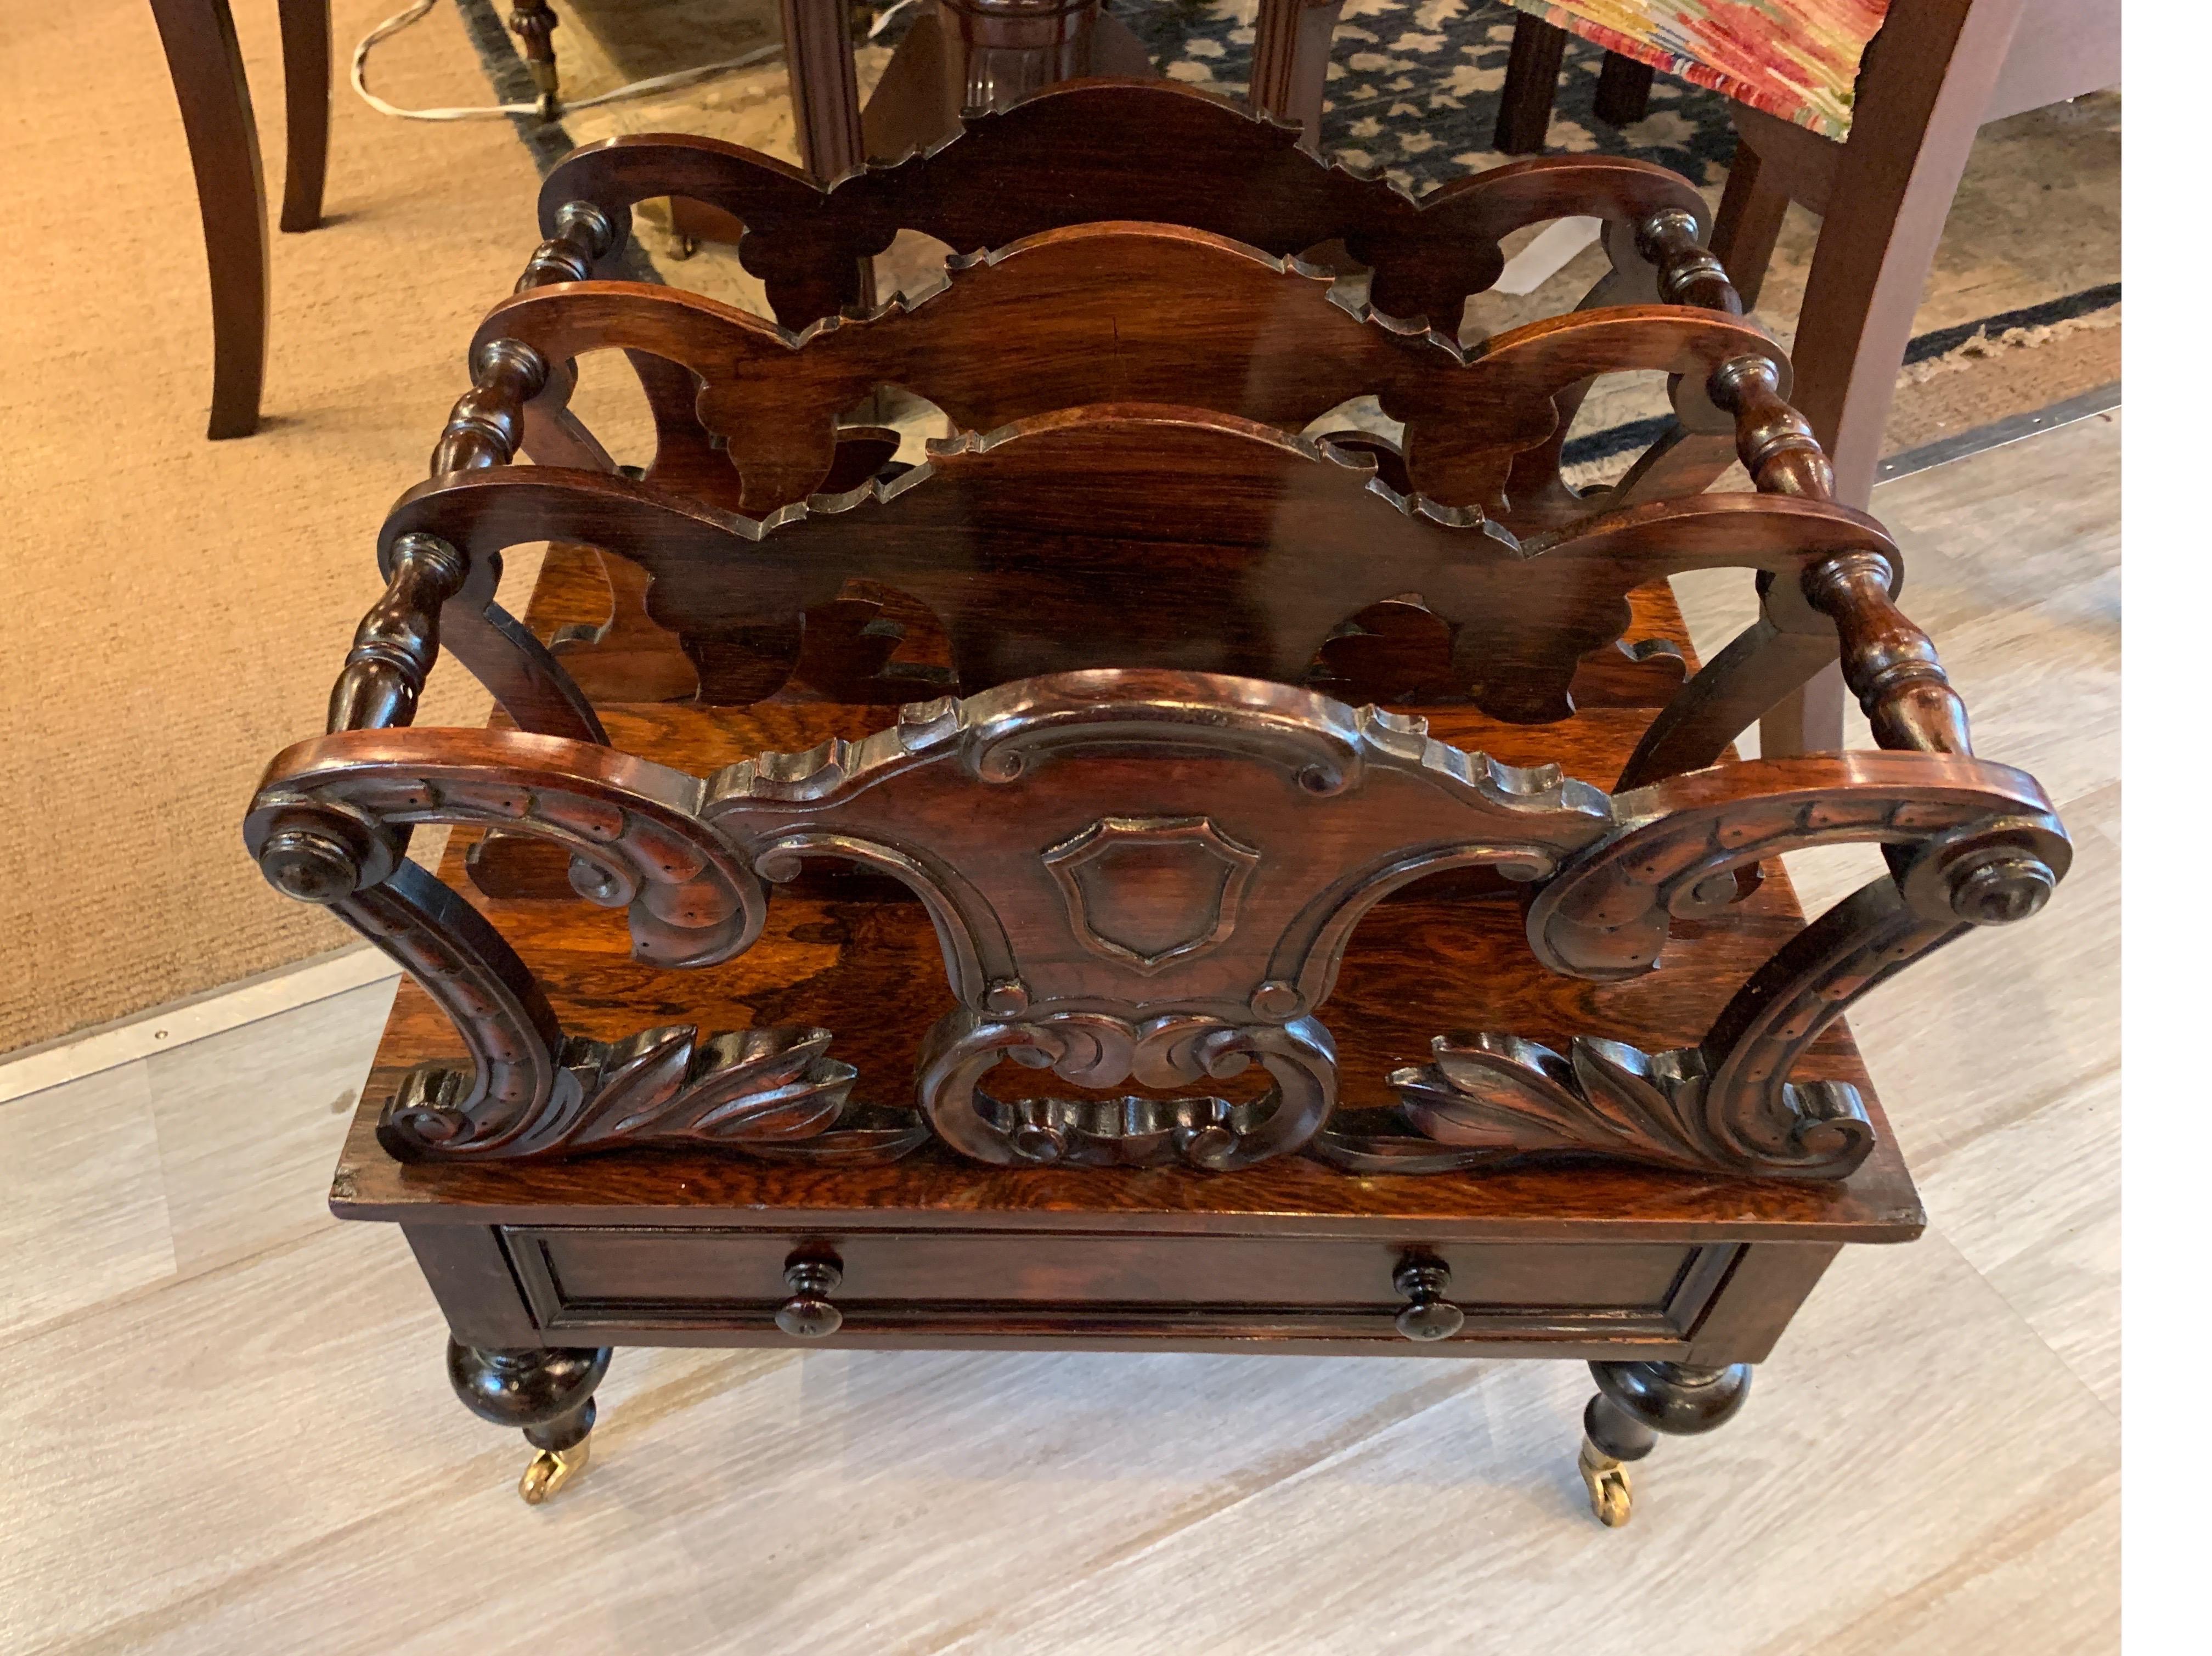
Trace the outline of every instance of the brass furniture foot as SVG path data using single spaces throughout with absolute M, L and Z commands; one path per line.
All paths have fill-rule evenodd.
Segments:
M 591 1454 L 588 1435 L 565 1451 L 539 1449 L 519 1480 L 519 1492 L 526 1504 L 538 1505 L 555 1495 L 586 1469 Z
M 1586 1440 L 1578 1458 L 1578 1467 L 1588 1490 L 1593 1513 L 1607 1527 L 1618 1527 L 1627 1523 L 1632 1511 L 1632 1487 L 1627 1470 L 1622 1462 L 1603 1452 Z

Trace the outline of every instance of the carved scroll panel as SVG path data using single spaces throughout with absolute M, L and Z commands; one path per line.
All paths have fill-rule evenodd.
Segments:
M 727 1148 L 757 1155 L 893 1156 L 933 1136 L 962 1154 L 1007 1166 L 1177 1161 L 1221 1171 L 1303 1150 L 1365 1171 L 1420 1171 L 1558 1152 L 1736 1173 L 1840 1178 L 1865 1155 L 1869 1129 L 1850 1088 L 1789 1080 L 1791 1067 L 1841 1005 L 1966 927 L 2033 913 L 2065 864 L 2065 843 L 2032 781 L 1969 758 L 1917 754 L 1753 763 L 1695 775 L 1613 801 L 1551 770 L 1519 770 L 1431 740 L 1420 722 L 1259 680 L 1103 670 L 908 706 L 891 729 L 793 754 L 764 753 L 702 780 L 592 746 L 508 732 L 352 731 L 295 747 L 274 765 L 248 821 L 248 843 L 280 889 L 331 906 L 413 971 L 461 1027 L 473 1068 L 433 1066 L 409 1078 L 380 1129 L 395 1154 L 430 1159 L 544 1157 L 637 1143 Z M 1335 1048 L 1320 1016 L 1354 928 L 1374 902 L 1428 873 L 1480 867 L 1533 886 L 1529 940 L 1555 969 L 1598 977 L 1649 968 L 1672 920 L 1709 916 L 1734 892 L 1733 868 L 1774 849 L 1844 837 L 1891 844 L 1895 873 L 1807 928 L 1744 986 L 1698 1048 L 1654 1056 L 1593 1040 L 1559 1053 L 1496 1033 L 1440 1042 L 1431 1063 L 1392 1075 L 1401 1105 L 1391 1120 L 1335 1120 Z M 740 953 L 759 930 L 767 890 L 814 859 L 862 867 L 907 884 L 935 921 L 956 1004 L 924 1044 L 912 1105 L 890 1078 L 855 1076 L 818 1030 L 653 1030 L 611 1044 L 564 1037 L 528 974 L 482 917 L 400 855 L 409 824 L 493 823 L 569 848 L 583 895 L 629 910 L 635 952 L 662 965 L 704 965 Z

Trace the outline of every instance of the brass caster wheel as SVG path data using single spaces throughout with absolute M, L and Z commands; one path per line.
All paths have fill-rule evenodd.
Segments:
M 583 1471 L 589 1461 L 589 1438 L 585 1439 L 563 1451 L 538 1450 L 520 1479 L 519 1492 L 525 1502 L 535 1507 L 556 1494 Z
M 561 111 L 557 96 L 553 91 L 542 91 L 537 101 L 536 112 L 538 120 L 550 123 L 559 118 Z
M 1586 1440 L 1580 1452 L 1578 1467 L 1589 1493 L 1592 1512 L 1607 1527 L 1620 1527 L 1627 1522 L 1632 1513 L 1632 1492 L 1627 1468 L 1620 1461 L 1600 1452 Z
M 699 244 L 695 238 L 686 235 L 678 235 L 675 240 L 672 253 L 672 258 L 679 261 L 690 259 L 696 254 Z

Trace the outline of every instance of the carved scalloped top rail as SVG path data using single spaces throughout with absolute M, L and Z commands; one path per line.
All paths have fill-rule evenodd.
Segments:
M 1390 184 L 1298 149 L 1300 132 L 1230 100 L 1164 82 L 1074 81 L 1058 84 L 1006 110 L 968 118 L 963 133 L 927 153 L 870 166 L 822 188 L 792 165 L 726 142 L 678 135 L 624 136 L 573 150 L 550 172 L 540 192 L 540 220 L 548 235 L 569 202 L 589 201 L 609 217 L 619 247 L 635 202 L 667 194 L 685 196 L 734 215 L 748 227 L 738 253 L 746 269 L 765 281 L 772 308 L 787 326 L 799 327 L 857 302 L 859 260 L 885 252 L 899 228 L 916 229 L 966 253 L 1065 225 L 1105 219 L 1187 224 L 1285 256 L 1341 239 L 1353 259 L 1374 271 L 1373 304 L 1389 316 L 1454 329 L 1465 296 L 1490 288 L 1504 264 L 1498 241 L 1515 229 L 1553 217 L 1583 214 L 1632 224 L 1673 208 L 1705 226 L 1711 212 L 1689 182 L 1656 166 L 1616 157 L 1566 156 L 1519 161 L 1449 183 L 1417 201 Z
M 474 1068 L 417 1071 L 386 1114 L 385 1142 L 402 1156 L 529 1157 L 634 1142 L 713 1142 L 769 1154 L 898 1154 L 929 1131 L 963 1154 L 995 1163 L 1184 1161 L 1227 1169 L 1302 1148 L 1365 1171 L 1422 1171 L 1561 1149 L 1709 1170 L 1840 1178 L 1865 1157 L 1871 1131 L 1850 1088 L 1787 1080 L 1811 1038 L 1858 993 L 1966 928 L 2032 914 L 2066 866 L 2067 843 L 2031 778 L 1967 757 L 1915 752 L 1751 763 L 1697 773 L 1613 800 L 1550 769 L 1519 771 L 1430 739 L 1420 722 L 1252 679 L 1112 669 L 1039 679 L 905 708 L 894 728 L 795 754 L 763 753 L 703 780 L 594 746 L 518 732 L 351 731 L 296 746 L 274 762 L 247 823 L 248 843 L 280 890 L 329 905 L 416 973 L 463 1031 Z M 741 953 L 760 929 L 766 889 L 814 857 L 860 865 L 908 885 L 935 919 L 956 1002 L 919 1056 L 918 1122 L 828 1056 L 823 1032 L 651 1031 L 615 1045 L 565 1038 L 526 970 L 481 917 L 402 855 L 411 824 L 489 824 L 566 846 L 580 894 L 627 910 L 640 959 L 704 965 Z M 1652 968 L 1674 920 L 1711 920 L 1734 892 L 1733 868 L 1777 849 L 1851 840 L 1892 846 L 1893 871 L 1805 929 L 1744 986 L 1698 1048 L 1650 1056 L 1600 1044 L 1565 1059 L 1498 1035 L 1440 1045 L 1433 1070 L 1401 1073 L 1401 1119 L 1334 1124 L 1335 1052 L 1318 1014 L 1358 918 L 1387 892 L 1437 871 L 1481 866 L 1534 886 L 1529 941 L 1554 968 L 1597 978 Z M 1004 1058 L 1051 1073 L 1091 1096 L 993 1097 L 982 1085 Z M 1256 1064 L 1271 1083 L 1258 1099 L 1164 1094 Z M 1108 1103 L 1095 1096 L 1133 1081 L 1146 1090 Z
M 1432 669 L 1494 717 L 1533 723 L 1565 717 L 1578 664 L 1622 638 L 1631 588 L 1683 569 L 1743 566 L 1790 579 L 1840 551 L 1862 549 L 1901 563 L 1892 541 L 1869 517 L 1826 503 L 1773 496 L 1713 495 L 1598 515 L 1564 533 L 1523 543 L 1478 514 L 1395 497 L 1361 463 L 1248 421 L 1182 409 L 1115 405 L 1062 411 L 958 442 L 891 484 L 782 509 L 763 524 L 628 478 L 531 466 L 433 478 L 401 498 L 385 526 L 387 548 L 410 533 L 434 535 L 480 564 L 503 546 L 548 539 L 612 549 L 651 571 L 650 613 L 684 641 L 709 703 L 746 703 L 772 692 L 781 673 L 763 679 L 756 640 L 764 632 L 797 636 L 802 616 L 860 580 L 909 594 L 942 622 L 960 688 L 970 692 L 1044 673 L 1138 665 L 1302 681 L 1334 633 L 1367 607 L 1411 592 L 1449 627 L 1449 656 Z M 1674 733 L 1677 769 L 1711 762 L 1743 726 L 1708 721 Z M 504 686 L 520 668 L 475 633 L 453 647 L 513 712 Z M 1832 654 L 1833 626 L 1801 605 L 1797 624 Z M 1759 686 L 1771 700 L 1819 666 L 1800 653 L 1785 664 L 1799 678 Z M 484 602 L 489 592 L 473 574 L 448 611 Z
M 493 309 L 477 331 L 477 352 L 519 341 L 553 364 L 617 347 L 646 352 L 690 368 L 700 388 L 653 375 L 664 447 L 678 454 L 702 423 L 727 459 L 684 466 L 683 483 L 714 502 L 759 515 L 815 492 L 833 467 L 838 415 L 880 385 L 896 384 L 933 401 L 962 429 L 983 431 L 1077 405 L 1139 400 L 1217 410 L 1296 431 L 1342 403 L 1372 393 L 1387 416 L 1406 424 L 1405 466 L 1415 489 L 1442 503 L 1480 506 L 1517 527 L 1586 514 L 1593 508 L 1559 485 L 1560 394 L 1601 373 L 1648 371 L 1682 376 L 1679 408 L 1686 429 L 1705 434 L 1704 473 L 1668 475 L 1677 492 L 1695 493 L 1734 460 L 1734 421 L 1704 393 L 1722 363 L 1748 356 L 1774 362 L 1786 392 L 1787 359 L 1761 327 L 1719 312 L 1655 304 L 1578 312 L 1515 329 L 1469 352 L 1445 334 L 1366 326 L 1366 302 L 1346 298 L 1337 277 L 1200 231 L 1146 224 L 1096 223 L 1054 230 L 953 263 L 947 283 L 920 301 L 892 301 L 866 320 L 830 317 L 797 334 L 726 305 L 668 288 L 624 283 L 567 284 L 522 293 Z M 742 496 L 730 499 L 729 468 L 742 475 Z

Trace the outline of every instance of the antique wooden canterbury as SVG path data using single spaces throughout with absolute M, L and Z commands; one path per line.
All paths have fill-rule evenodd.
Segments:
M 1923 1215 L 1839 1014 L 1857 996 L 1971 928 L 2033 914 L 2068 864 L 2068 841 L 2032 778 L 1972 755 L 1965 712 L 1927 640 L 1894 606 L 1903 559 L 1877 522 L 1829 502 L 1827 464 L 1786 400 L 1790 367 L 1705 253 L 1705 206 L 1677 177 L 1618 159 L 1518 162 L 1413 200 L 1297 149 L 1297 131 L 1173 86 L 1090 82 L 979 118 L 943 148 L 817 187 L 775 161 L 702 138 L 625 137 L 572 154 L 546 181 L 543 247 L 474 342 L 474 382 L 380 540 L 387 589 L 362 624 L 319 736 L 275 758 L 247 816 L 247 845 L 279 891 L 330 908 L 409 971 L 331 1192 L 339 1215 L 401 1223 L 452 1324 L 451 1379 L 471 1409 L 526 1432 L 533 1501 L 583 1464 L 598 1381 L 616 1344 L 1050 1347 L 1580 1358 L 1597 1376 L 1580 1464 L 1601 1519 L 1628 1516 L 1626 1463 L 1668 1433 L 1716 1427 L 1841 1244 L 1910 1239 Z M 667 289 L 599 278 L 636 200 L 674 192 L 740 218 L 780 323 Z M 1565 212 L 1603 216 L 1613 270 L 1580 311 L 1463 344 L 1460 307 L 1498 276 L 1502 235 Z M 1595 374 L 1668 374 L 1676 418 L 1617 484 L 1579 492 L 1561 476 L 1567 425 Z M 1744 763 L 1729 745 L 1765 710 L 1838 655 L 1880 749 Z M 625 351 L 651 399 L 659 448 L 642 474 L 619 469 L 567 407 L 579 356 Z M 1716 566 L 1749 571 L 1759 618 L 1696 671 L 1665 577 Z M 942 237 L 958 254 L 937 294 L 842 314 L 859 264 L 903 227 Z M 1778 855 L 1842 841 L 1879 844 L 1887 872 L 1806 924 Z M 410 728 L 419 691 L 442 648 L 490 687 L 502 711 L 485 730 Z M 935 402 L 962 434 L 901 466 L 896 435 L 845 417 L 886 384 Z M 503 551 L 552 542 L 525 618 L 496 602 Z M 458 825 L 438 876 L 406 856 L 420 824 Z M 1757 491 L 1707 492 L 1739 456 Z

